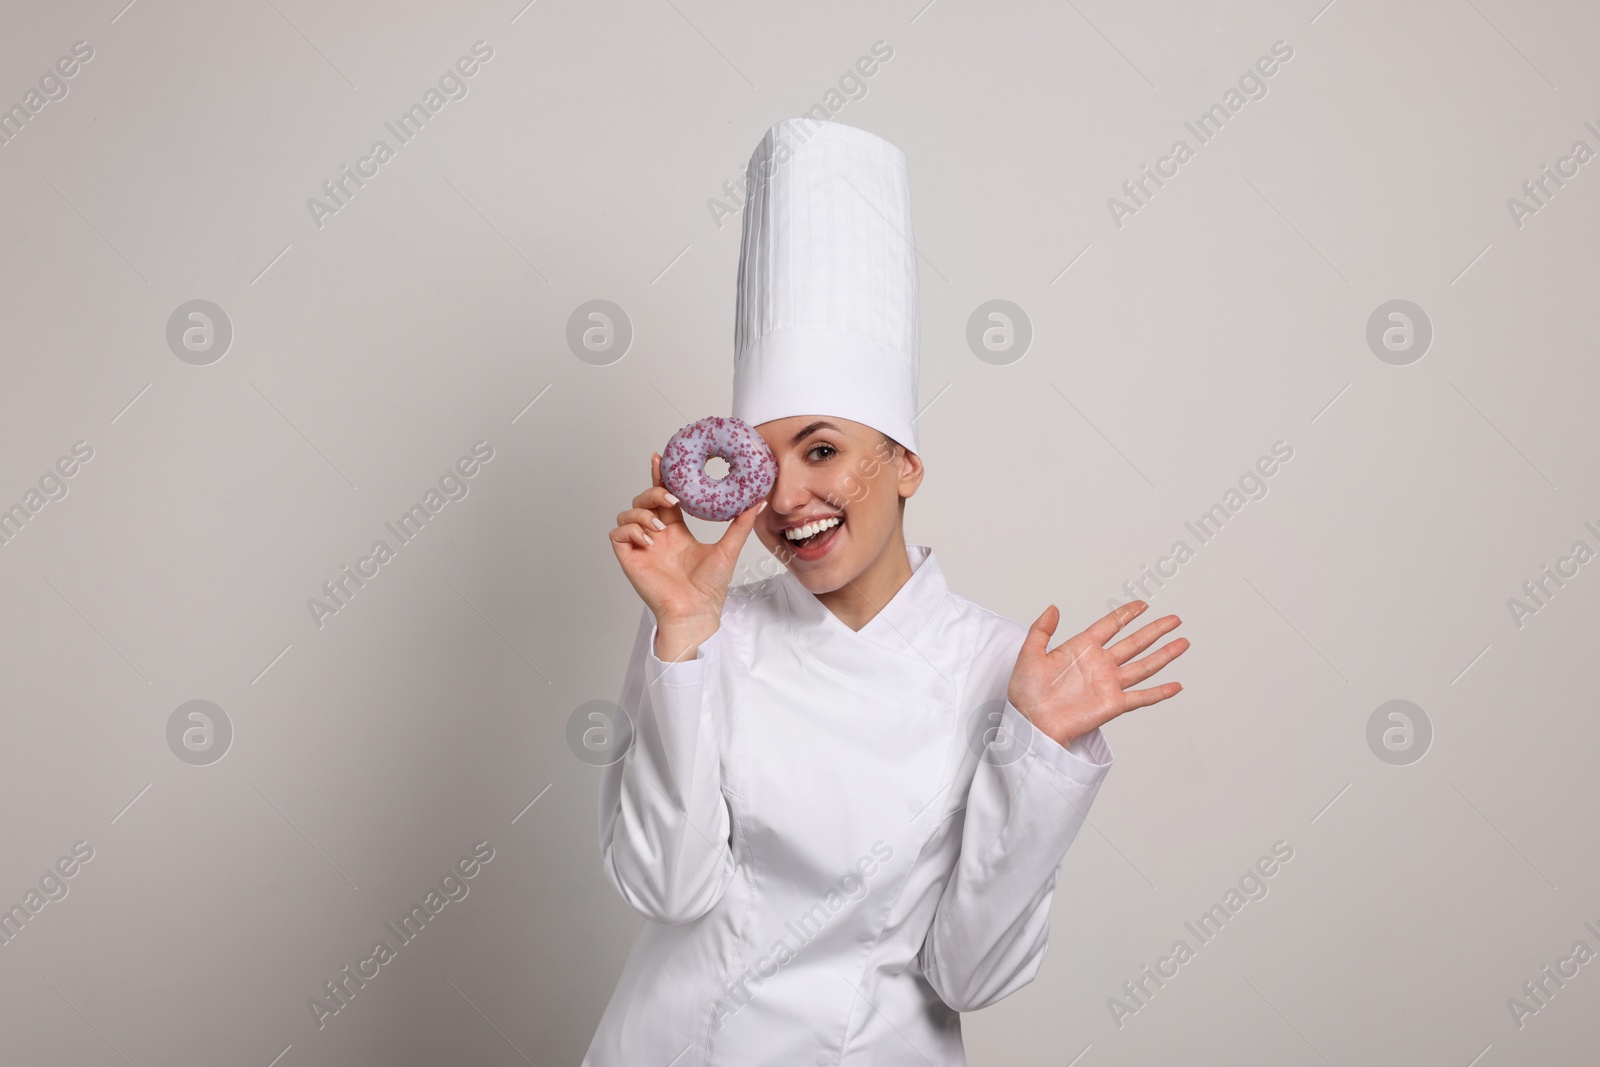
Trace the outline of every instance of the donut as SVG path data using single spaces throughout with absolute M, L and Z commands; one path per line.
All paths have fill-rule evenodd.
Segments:
M 764 440 L 751 425 L 738 418 L 709 416 L 681 428 L 670 439 L 662 452 L 660 466 L 663 485 L 679 499 L 681 509 L 694 517 L 712 521 L 730 521 L 767 495 L 776 479 L 777 460 Z M 710 457 L 722 458 L 730 466 L 727 474 L 719 479 L 709 476 L 704 467 Z

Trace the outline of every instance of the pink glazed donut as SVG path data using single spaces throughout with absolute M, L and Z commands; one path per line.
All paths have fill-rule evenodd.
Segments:
M 747 423 L 739 418 L 710 416 L 685 426 L 672 436 L 661 455 L 662 484 L 679 499 L 682 510 L 698 518 L 713 521 L 730 521 L 767 495 L 776 479 L 777 460 L 762 437 Z M 719 480 L 704 471 L 707 459 L 718 456 L 729 464 L 729 472 Z

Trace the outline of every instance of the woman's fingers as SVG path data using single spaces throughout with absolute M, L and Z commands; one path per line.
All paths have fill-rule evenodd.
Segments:
M 634 508 L 647 508 L 656 509 L 660 518 L 667 524 L 684 522 L 683 515 L 678 506 L 679 499 L 665 488 L 660 471 L 660 453 L 652 453 L 651 462 L 652 486 L 635 497 L 632 502 Z
M 1151 688 L 1125 691 L 1123 695 L 1124 699 L 1124 711 L 1130 710 L 1151 705 L 1176 695 L 1182 690 L 1181 683 L 1172 682 Z
M 733 518 L 717 543 L 719 550 L 724 552 L 730 561 L 736 560 L 754 525 L 756 518 L 768 507 L 768 500 L 762 499 Z
M 1188 638 L 1178 638 L 1146 656 L 1120 668 L 1119 679 L 1124 687 L 1143 681 L 1159 671 L 1190 647 Z
M 657 516 L 655 512 L 644 507 L 636 507 L 619 513 L 617 517 L 617 525 L 621 526 L 633 523 L 638 524 L 641 528 L 659 531 L 666 528 L 666 524 Z
M 1159 637 L 1177 627 L 1181 621 L 1177 615 L 1170 615 L 1154 621 L 1141 628 L 1133 634 L 1111 646 L 1108 650 L 1113 662 L 1120 665 L 1152 645 Z
M 1023 644 L 1023 650 L 1035 655 L 1043 655 L 1047 653 L 1049 639 L 1054 633 L 1060 617 L 1059 610 L 1056 605 L 1050 604 L 1031 626 Z M 1053 651 L 1058 651 L 1066 645 L 1064 643 Z
M 652 486 L 637 495 L 632 502 L 632 507 L 618 513 L 616 526 L 610 535 L 612 541 L 619 544 L 629 543 L 645 548 L 655 544 L 651 532 L 659 532 L 674 523 L 683 523 L 682 513 L 678 506 L 678 499 L 663 486 L 660 469 L 660 454 L 652 452 L 651 469 Z
M 1089 649 L 1102 646 L 1132 619 L 1147 609 L 1148 605 L 1145 601 L 1132 601 L 1115 609 L 1078 634 L 1065 640 L 1047 653 L 1053 657 L 1059 656 L 1064 662 L 1063 674 Z M 1050 621 L 1049 630 L 1043 630 L 1044 615 L 1031 629 L 1023 645 L 1034 643 L 1041 653 L 1045 650 L 1045 643 L 1059 618 L 1059 611 L 1052 605 L 1045 610 L 1047 615 L 1054 610 L 1058 616 Z
M 1103 646 L 1108 641 L 1129 622 L 1147 609 L 1149 604 L 1141 600 L 1134 600 L 1115 609 L 1095 622 L 1082 633 L 1088 637 L 1097 645 Z
M 646 548 L 653 544 L 653 540 L 637 523 L 628 523 L 614 528 L 610 535 L 612 541 L 620 544 L 630 542 L 642 548 Z
M 653 486 L 638 494 L 632 501 L 632 506 L 636 508 L 645 508 L 658 509 L 666 521 L 678 521 L 682 518 L 677 506 L 678 498 L 674 496 L 662 486 Z

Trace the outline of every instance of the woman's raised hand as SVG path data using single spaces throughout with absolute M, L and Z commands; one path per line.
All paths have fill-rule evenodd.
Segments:
M 652 486 L 634 497 L 631 508 L 620 512 L 609 539 L 625 575 L 657 619 L 657 657 L 665 661 L 694 658 L 698 644 L 716 631 L 738 556 L 766 502 L 762 500 L 734 518 L 717 542 L 701 544 L 687 527 L 676 498 L 665 489 L 660 474 L 660 455 L 652 452 L 651 466 Z
M 1104 616 L 1082 632 L 1047 652 L 1047 644 L 1059 621 L 1059 610 L 1051 604 L 1032 626 L 1024 641 L 1008 687 L 1008 700 L 1040 730 L 1064 746 L 1124 712 L 1171 698 L 1183 689 L 1177 681 L 1135 691 L 1127 688 L 1150 677 L 1190 647 L 1187 638 L 1178 638 L 1137 661 L 1132 659 L 1182 622 L 1176 615 L 1169 615 L 1148 624 L 1107 648 L 1105 643 L 1149 606 L 1143 601 L 1131 601 Z

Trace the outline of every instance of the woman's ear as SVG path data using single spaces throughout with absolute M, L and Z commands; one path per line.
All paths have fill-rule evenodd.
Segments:
M 898 495 L 904 500 L 914 495 L 923 480 L 924 467 L 918 455 L 897 444 L 896 449 L 899 459 Z

